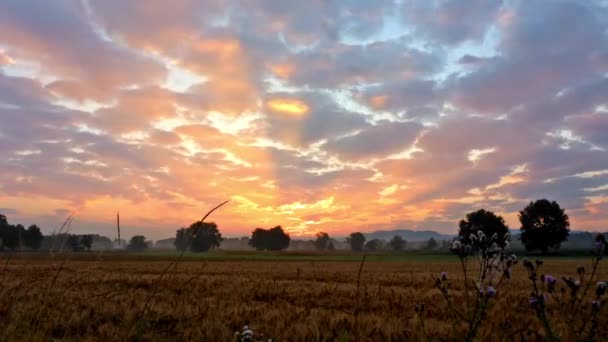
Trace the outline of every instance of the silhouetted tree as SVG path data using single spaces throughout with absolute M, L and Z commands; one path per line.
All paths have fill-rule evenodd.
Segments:
M 347 243 L 349 244 L 352 251 L 359 252 L 363 250 L 365 243 L 366 239 L 364 235 L 363 234 L 359 232 L 354 232 L 356 233 L 351 233 L 349 237 L 347 239 Z
M 17 243 L 16 248 L 22 249 L 21 248 L 26 244 L 24 243 L 26 231 L 25 227 L 21 224 L 18 224 L 13 227 L 16 229 L 17 239 Z
M 82 235 L 80 241 L 82 246 L 89 251 L 91 250 L 93 242 L 93 235 Z
M 396 235 L 389 241 L 388 245 L 390 249 L 396 252 L 399 252 L 404 250 L 407 244 L 407 241 L 403 239 L 400 235 Z
M 314 242 L 314 244 L 315 248 L 319 251 L 324 251 L 328 249 L 330 242 L 331 244 L 331 239 L 328 234 L 324 232 L 320 232 L 316 234 L 316 238 Z
M 81 249 L 81 247 L 80 240 L 77 235 L 73 235 L 71 233 L 67 239 L 67 247 L 71 249 L 74 252 L 80 251 Z
M 178 251 L 184 251 L 189 250 L 193 252 L 206 252 L 211 249 L 219 247 L 223 239 L 217 225 L 218 224 L 198 221 L 189 226 L 188 228 L 182 228 L 176 231 L 176 237 L 174 243 L 174 245 Z
M 148 244 L 146 240 L 145 236 L 139 235 L 137 235 L 132 237 L 128 245 L 127 246 L 127 250 L 131 252 L 142 252 L 147 250 L 148 248 Z
M 365 249 L 369 251 L 376 251 L 381 250 L 383 245 L 383 241 L 378 239 L 372 239 L 365 243 Z
M 459 223 L 459 230 L 458 234 L 462 242 L 466 244 L 472 244 L 471 235 L 473 234 L 476 238 L 479 231 L 483 232 L 487 239 L 489 239 L 496 234 L 496 243 L 501 247 L 505 247 L 506 243 L 508 240 L 508 235 L 509 229 L 505 223 L 504 219 L 500 216 L 497 216 L 494 212 L 481 209 L 480 210 L 467 214 L 465 219 L 461 220 Z
M 15 226 L 11 225 L 9 225 L 4 231 L 2 234 L 2 247 L 5 247 L 9 249 L 14 250 L 19 246 L 19 235 L 18 230 Z
M 26 231 L 23 237 L 23 239 L 24 245 L 34 250 L 39 250 L 41 246 L 42 242 L 44 238 L 41 232 L 39 227 L 36 225 L 31 225 Z
M 20 233 L 17 227 L 9 224 L 6 216 L 0 214 L 0 239 L 1 241 L 0 246 L 0 250 L 4 250 L 5 247 L 9 249 L 14 250 L 19 247 L 20 241 Z
M 176 231 L 176 237 L 174 243 L 175 248 L 179 251 L 183 252 L 187 250 L 190 242 L 191 236 L 190 231 L 186 228 L 181 228 Z
M 425 249 L 432 250 L 436 249 L 438 247 L 438 243 L 435 238 L 432 237 L 426 242 Z
M 561 208 L 557 202 L 545 199 L 541 199 L 534 202 L 530 202 L 524 209 L 519 212 L 519 219 L 521 223 L 521 240 L 527 250 L 530 251 L 537 249 L 541 250 L 543 254 L 547 253 L 549 248 L 559 248 L 562 242 L 566 241 L 569 235 L 569 229 L 570 225 L 568 215 L 566 215 L 565 210 Z
M 8 234 L 9 226 L 8 220 L 6 216 L 2 214 L 0 214 L 0 250 L 4 250 L 5 245 L 6 235 Z
M 291 240 L 289 235 L 285 233 L 281 226 L 278 226 L 268 230 L 260 228 L 256 228 L 252 233 L 252 236 L 249 242 L 249 244 L 257 250 L 261 251 L 263 250 L 276 251 L 283 250 L 289 247 L 290 241 Z
M 210 223 L 198 221 L 194 223 L 188 228 L 192 237 L 192 241 L 189 249 L 193 252 L 206 252 L 211 249 L 213 249 L 220 246 L 222 239 L 221 233 L 220 233 L 216 224 L 212 222 Z

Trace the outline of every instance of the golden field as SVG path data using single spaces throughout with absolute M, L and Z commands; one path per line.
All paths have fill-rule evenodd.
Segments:
M 364 263 L 359 277 L 360 263 L 351 258 L 340 261 L 316 256 L 280 260 L 215 258 L 203 259 L 186 258 L 175 263 L 175 256 L 157 256 L 83 253 L 54 255 L 2 255 L 0 267 L 0 332 L 2 340 L 47 341 L 51 339 L 90 341 L 171 340 L 234 341 L 236 331 L 248 324 L 260 340 L 287 341 L 347 341 L 462 340 L 463 328 L 453 328 L 443 299 L 434 285 L 434 279 L 441 271 L 447 271 L 453 294 L 462 295 L 460 265 L 455 257 L 422 258 L 412 257 L 383 260 L 371 258 Z M 492 303 L 476 340 L 482 341 L 542 340 L 542 329 L 527 301 L 532 287 L 520 262 L 513 270 L 513 278 L 502 285 Z M 545 259 L 542 272 L 559 277 L 563 275 L 575 276 L 577 267 L 583 265 L 590 267 L 590 259 Z M 422 335 L 415 309 L 416 303 L 425 303 L 425 323 L 428 335 Z M 603 339 L 607 339 L 608 311 L 602 307 L 601 320 Z M 608 279 L 608 266 L 600 264 L 598 275 L 601 280 Z M 507 320 L 511 322 L 510 329 L 505 328 Z

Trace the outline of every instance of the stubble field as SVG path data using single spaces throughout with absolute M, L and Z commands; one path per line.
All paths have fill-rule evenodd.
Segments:
M 235 332 L 248 324 L 259 340 L 288 341 L 349 341 L 460 340 L 464 330 L 454 327 L 440 293 L 434 286 L 434 279 L 443 271 L 447 271 L 456 303 L 462 295 L 460 265 L 455 258 L 412 258 L 384 261 L 380 258 L 371 258 L 362 264 L 359 256 L 338 261 L 326 258 L 287 258 L 279 261 L 239 258 L 184 259 L 176 263 L 173 256 L 146 257 L 142 256 L 90 254 L 3 256 L 0 266 L 0 331 L 2 340 L 47 341 L 51 339 L 124 341 L 131 340 L 169 340 L 234 341 Z M 506 340 L 540 340 L 542 329 L 529 305 L 530 284 L 522 265 L 516 265 L 512 279 L 500 287 L 477 338 L 481 341 Z M 543 267 L 546 274 L 576 276 L 576 267 L 590 264 L 587 259 L 547 259 Z M 424 319 L 428 334 L 422 335 L 414 306 L 425 302 Z M 599 279 L 608 279 L 607 265 L 600 265 Z M 600 317 L 602 325 L 608 324 L 608 314 Z

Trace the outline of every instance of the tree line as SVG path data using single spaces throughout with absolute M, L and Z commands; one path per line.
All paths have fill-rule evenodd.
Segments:
M 223 239 L 216 223 L 198 221 L 185 228 L 177 229 L 174 245 L 177 250 L 182 252 L 187 251 L 198 253 L 208 251 L 219 247 Z M 249 245 L 259 251 L 278 251 L 287 249 L 290 245 L 291 239 L 281 226 L 277 226 L 269 229 L 257 228 L 253 231 L 249 240 Z
M 0 250 L 8 249 L 13 250 L 25 248 L 36 250 L 40 249 L 43 240 L 43 236 L 38 225 L 31 225 L 26 229 L 22 224 L 12 225 L 8 223 L 7 216 L 0 214 Z
M 568 238 L 570 230 L 569 217 L 557 202 L 541 199 L 530 203 L 519 212 L 520 230 L 520 240 L 528 251 L 539 250 L 545 254 L 551 249 L 557 249 Z M 46 239 L 45 244 L 76 251 L 91 250 L 94 239 L 110 239 L 96 235 L 58 234 L 45 238 L 37 225 L 32 225 L 26 229 L 22 224 L 10 225 L 5 215 L 0 215 L 0 250 L 30 249 L 39 250 Z M 503 247 L 510 242 L 509 228 L 502 217 L 491 211 L 480 209 L 466 215 L 458 224 L 458 237 L 464 244 L 470 244 L 480 230 L 488 237 L 496 236 L 499 247 Z M 198 221 L 185 228 L 178 229 L 173 244 L 178 251 L 205 252 L 220 247 L 223 237 L 216 223 Z M 248 245 L 259 251 L 282 251 L 290 246 L 291 238 L 280 225 L 269 229 L 257 228 L 251 232 Z M 397 235 L 387 242 L 379 239 L 367 240 L 362 232 L 352 232 L 345 241 L 353 252 L 389 250 L 396 252 L 405 251 L 409 242 Z M 318 232 L 313 242 L 314 248 L 319 251 L 335 251 L 337 241 L 333 239 L 325 232 Z M 152 244 L 141 234 L 132 237 L 127 246 L 127 250 L 134 252 L 143 252 Z M 431 237 L 424 245 L 423 249 L 433 250 L 440 247 L 440 242 Z

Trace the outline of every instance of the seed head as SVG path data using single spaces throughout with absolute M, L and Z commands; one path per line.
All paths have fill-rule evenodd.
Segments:
M 598 297 L 599 297 L 605 294 L 608 287 L 608 283 L 604 282 L 598 282 L 596 288 L 596 293 Z

